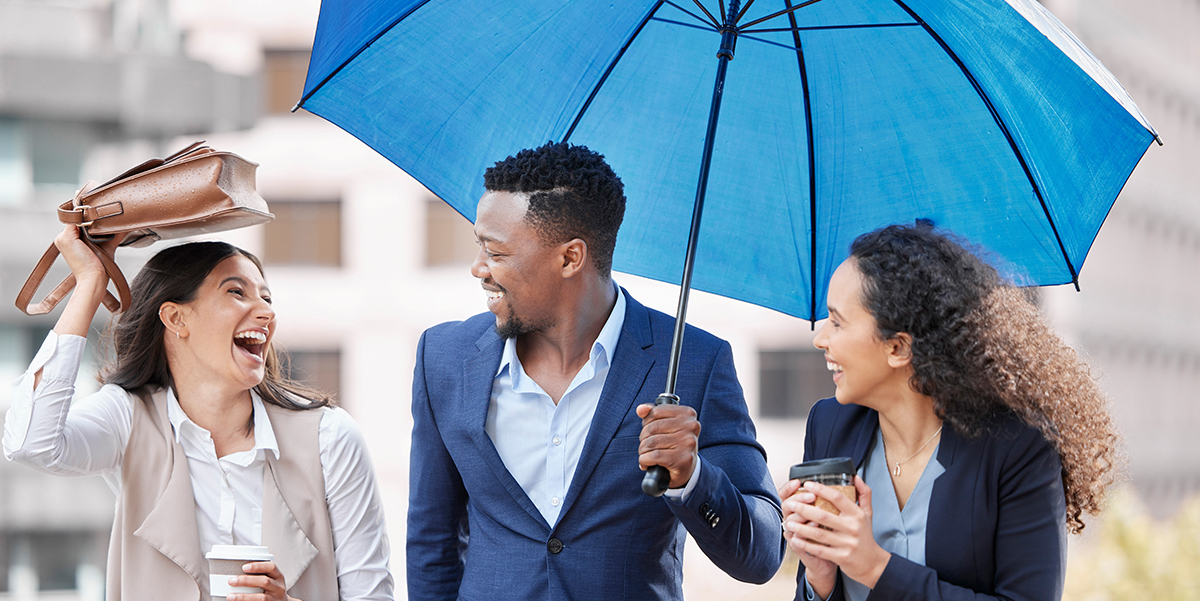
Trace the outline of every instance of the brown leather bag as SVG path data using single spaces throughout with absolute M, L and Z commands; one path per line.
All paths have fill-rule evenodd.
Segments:
M 122 312 L 130 302 L 128 284 L 112 257 L 99 248 L 99 244 L 118 234 L 128 234 L 120 246 L 143 247 L 156 241 L 229 230 L 268 222 L 274 218 L 255 186 L 256 164 L 229 152 L 213 150 L 199 141 L 164 159 L 151 159 L 99 186 L 90 180 L 73 198 L 58 207 L 60 222 L 80 226 L 82 240 L 95 251 L 117 289 L 120 301 L 107 291 L 104 304 L 113 314 Z M 76 284 L 71 274 L 39 303 L 32 303 L 33 297 L 60 252 L 52 243 L 33 271 L 17 297 L 16 306 L 29 316 L 50 312 Z

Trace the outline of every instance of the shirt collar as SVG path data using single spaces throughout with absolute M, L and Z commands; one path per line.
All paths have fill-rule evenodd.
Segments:
M 626 300 L 622 289 L 614 281 L 613 285 L 616 290 L 616 302 L 605 324 L 593 345 L 590 357 L 593 361 L 598 357 L 603 357 L 606 362 L 610 362 L 615 352 L 623 326 L 625 316 Z M 516 351 L 515 338 L 507 338 L 505 343 L 500 364 L 496 373 L 496 377 L 500 376 L 507 369 L 518 362 Z M 519 376 L 520 370 L 509 370 L 514 390 L 520 385 Z
M 263 403 L 257 392 L 252 389 L 250 390 L 253 412 L 255 445 L 252 450 L 257 451 L 261 450 L 273 452 L 277 461 L 280 456 L 277 441 Z M 192 428 L 211 437 L 209 432 L 191 420 L 183 410 L 176 397 L 172 387 L 167 387 L 167 408 L 168 418 L 173 428 L 176 441 L 182 444 L 182 429 L 187 428 Z

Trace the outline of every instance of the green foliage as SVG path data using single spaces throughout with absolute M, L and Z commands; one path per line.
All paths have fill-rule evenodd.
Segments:
M 1172 519 L 1164 522 L 1149 517 L 1133 492 L 1127 489 L 1118 491 L 1110 500 L 1100 521 L 1089 526 L 1098 532 L 1086 533 L 1082 540 L 1075 541 L 1069 553 L 1064 601 L 1200 601 L 1200 497 L 1195 497 L 1184 503 Z

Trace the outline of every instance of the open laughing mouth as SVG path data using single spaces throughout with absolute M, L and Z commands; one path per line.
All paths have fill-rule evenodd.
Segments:
M 249 330 L 235 335 L 234 340 L 234 344 L 245 352 L 259 362 L 263 362 L 263 355 L 265 351 L 265 345 L 267 338 L 267 334 L 259 330 Z

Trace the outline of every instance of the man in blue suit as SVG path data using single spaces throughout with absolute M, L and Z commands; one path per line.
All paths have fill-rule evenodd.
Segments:
M 481 249 L 470 270 L 480 281 L 491 312 L 428 329 L 420 339 L 415 366 L 407 550 L 409 599 L 605 599 L 682 599 L 682 553 L 687 532 L 715 564 L 736 579 L 762 584 L 776 572 L 784 554 L 779 502 L 737 380 L 728 343 L 693 327 L 686 330 L 676 390 L 681 405 L 651 405 L 665 381 L 674 319 L 641 305 L 610 279 L 612 253 L 624 212 L 623 185 L 601 156 L 585 148 L 562 143 L 522 151 L 487 170 L 474 230 Z M 655 464 L 668 469 L 671 489 L 661 499 L 644 495 L 639 488 L 644 469 Z

